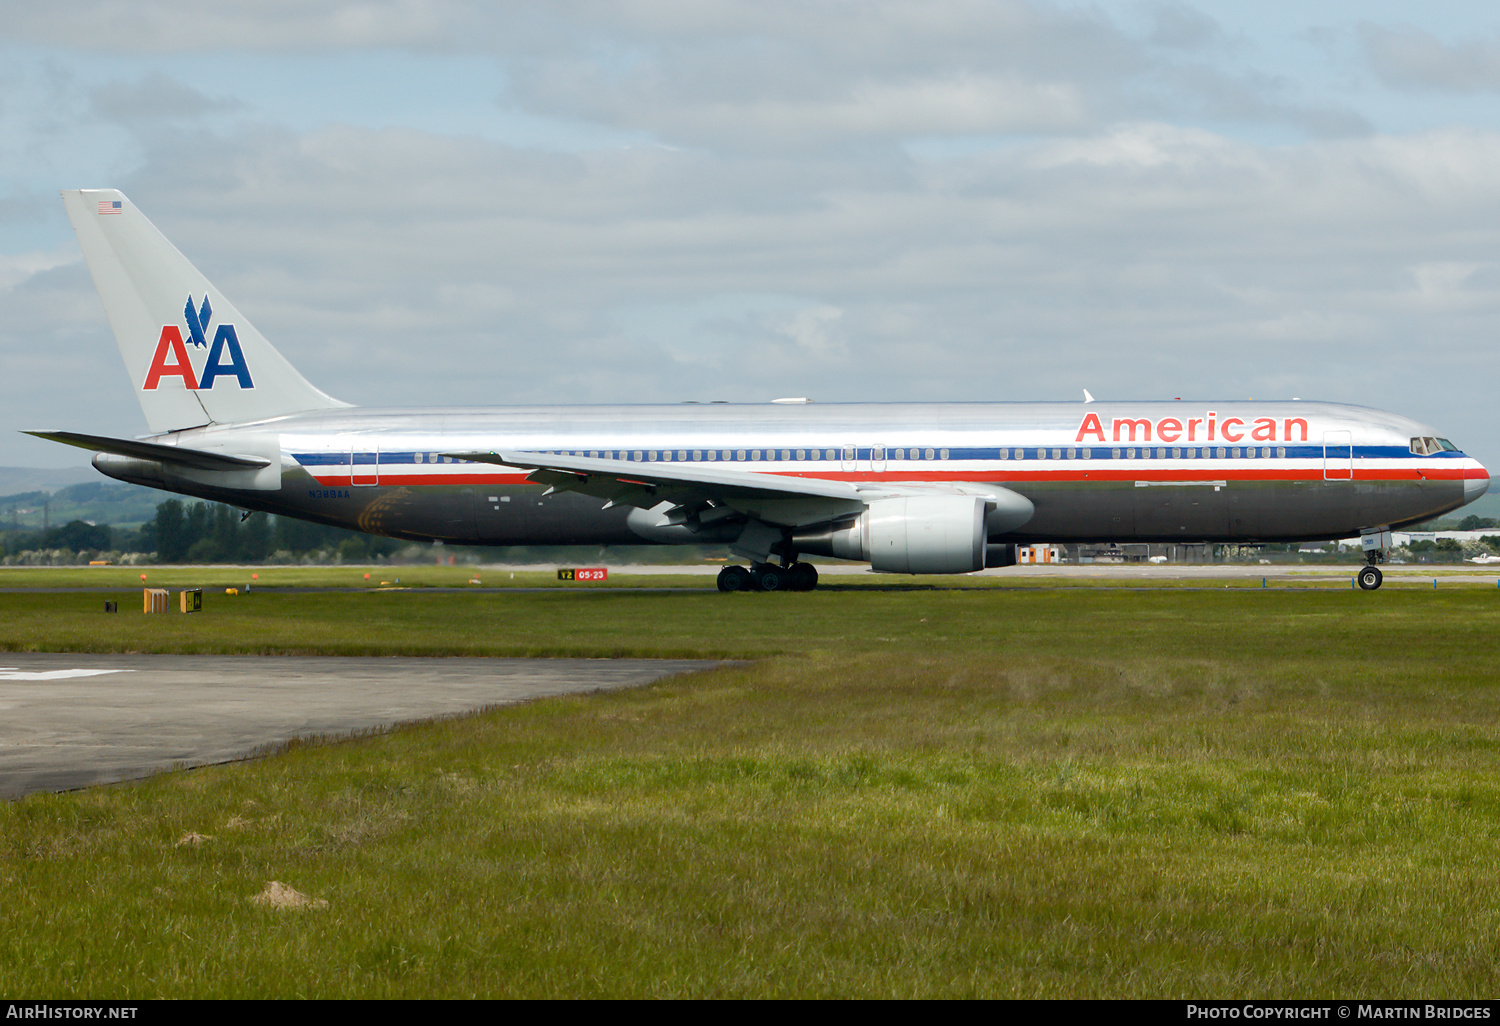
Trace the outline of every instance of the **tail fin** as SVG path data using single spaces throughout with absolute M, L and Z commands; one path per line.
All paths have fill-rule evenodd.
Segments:
M 61 194 L 152 433 L 218 423 L 247 421 L 310 410 L 348 407 L 311 385 L 118 190 L 68 190 Z

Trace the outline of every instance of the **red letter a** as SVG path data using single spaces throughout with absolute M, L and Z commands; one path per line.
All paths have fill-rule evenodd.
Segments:
M 196 390 L 198 385 L 186 352 L 181 332 L 175 325 L 165 325 L 163 329 L 143 386 L 143 390 L 155 390 L 162 377 L 180 376 L 188 390 Z M 173 362 L 166 362 L 170 354 Z
M 1104 443 L 1106 439 L 1098 415 L 1094 413 L 1088 413 L 1084 418 L 1074 441 L 1082 442 L 1086 434 L 1093 434 L 1100 443 Z

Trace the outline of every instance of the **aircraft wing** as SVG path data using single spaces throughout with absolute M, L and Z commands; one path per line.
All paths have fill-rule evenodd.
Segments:
M 722 468 L 701 463 L 639 462 L 512 451 L 472 452 L 445 452 L 443 456 L 532 470 L 528 479 L 549 485 L 555 490 L 575 491 L 605 499 L 608 505 L 627 504 L 648 510 L 670 502 L 674 508 L 666 514 L 667 522 L 693 526 L 717 520 L 732 512 L 775 525 L 795 527 L 819 523 L 862 512 L 868 502 L 894 493 L 884 487 Z
M 246 456 L 235 456 L 223 453 L 128 439 L 120 439 L 62 431 L 38 431 L 22 432 L 38 437 L 90 450 L 180 466 L 198 470 L 233 471 L 262 468 L 270 465 L 271 461 L 263 458 Z

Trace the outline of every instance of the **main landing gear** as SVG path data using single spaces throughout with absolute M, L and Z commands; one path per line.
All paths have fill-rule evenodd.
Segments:
M 747 591 L 810 591 L 817 586 L 818 574 L 813 565 L 805 562 L 794 562 L 789 566 L 780 566 L 768 563 L 755 563 L 749 569 L 736 565 L 727 566 L 720 571 L 717 580 L 718 589 L 722 592 Z

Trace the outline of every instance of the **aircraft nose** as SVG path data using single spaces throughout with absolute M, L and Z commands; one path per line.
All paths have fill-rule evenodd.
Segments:
M 1469 463 L 1473 465 L 1466 468 L 1464 487 L 1464 503 L 1472 502 L 1488 491 L 1490 480 L 1490 476 L 1485 468 L 1476 460 L 1469 459 Z

